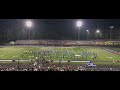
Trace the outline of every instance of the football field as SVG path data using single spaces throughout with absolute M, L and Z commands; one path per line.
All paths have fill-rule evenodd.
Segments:
M 61 60 L 66 61 L 64 60 L 80 61 L 92 61 L 97 64 L 112 64 L 113 61 L 116 61 L 118 65 L 119 63 L 120 65 L 120 55 L 115 54 L 105 50 L 106 49 L 103 49 L 99 47 L 88 47 L 84 46 L 80 47 L 56 47 L 48 46 L 50 47 L 40 46 L 0 46 L 0 60 L 31 60 L 42 59 L 44 58 L 46 60 L 52 60 L 57 61 Z

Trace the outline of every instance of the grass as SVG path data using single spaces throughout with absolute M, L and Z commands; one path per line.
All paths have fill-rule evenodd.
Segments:
M 120 48 L 108 48 L 112 50 L 119 51 L 120 53 Z
M 41 55 L 35 52 L 40 52 L 44 50 L 45 51 L 49 51 L 53 50 L 53 52 L 52 52 L 47 56 L 48 55 L 43 55 L 44 58 L 48 60 L 85 60 L 92 61 L 96 64 L 112 64 L 112 62 L 113 60 L 120 61 L 120 55 L 117 55 L 110 52 L 106 51 L 105 50 L 98 47 L 99 48 L 95 47 L 49 47 L 33 46 L 1 46 L 0 49 L 0 60 L 10 60 L 8 59 L 14 60 L 12 59 L 19 60 L 17 59 L 24 60 L 29 60 L 33 59 L 33 60 L 37 57 L 41 57 Z M 88 57 L 84 56 L 82 56 L 82 52 L 86 52 L 84 51 L 90 52 L 90 51 L 95 53 L 97 54 L 97 58 L 94 60 L 92 59 L 93 55 L 88 55 Z M 80 57 L 78 58 L 74 55 L 80 55 Z M 63 57 L 64 54 L 64 59 Z M 119 62 L 118 64 L 120 64 Z M 33 53 L 34 52 L 36 53 Z

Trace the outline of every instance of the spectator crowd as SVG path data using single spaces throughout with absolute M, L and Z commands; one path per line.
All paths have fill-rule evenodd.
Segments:
M 89 68 L 84 65 L 77 65 L 63 64 L 58 63 L 60 64 L 54 64 L 50 62 L 46 61 L 42 60 L 44 61 L 40 60 L 42 61 L 37 61 L 33 63 L 31 61 L 31 64 L 16 64 L 18 63 L 14 64 L 11 64 L 7 65 L 3 64 L 0 65 L 0 71 L 120 71 L 120 70 L 116 68 L 117 69 L 109 68 L 111 67 L 107 68 L 105 68 L 99 69 L 101 68 L 91 67 Z

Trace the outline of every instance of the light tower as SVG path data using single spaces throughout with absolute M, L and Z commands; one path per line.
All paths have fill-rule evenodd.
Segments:
M 76 25 L 79 29 L 78 35 L 78 39 L 79 41 L 80 33 L 80 27 L 82 26 L 82 22 L 81 21 L 77 21 L 76 24 Z
M 97 38 L 97 40 L 100 33 L 100 30 L 96 30 Z
M 86 30 L 87 34 L 87 39 L 88 41 L 89 30 Z
M 30 28 L 31 28 L 33 24 L 32 25 L 32 21 L 29 20 L 25 22 L 27 23 L 25 24 L 28 29 L 29 27 L 29 41 L 31 37 L 30 36 Z
M 115 27 L 113 26 L 109 26 L 110 30 L 110 41 L 112 38 L 112 29 Z

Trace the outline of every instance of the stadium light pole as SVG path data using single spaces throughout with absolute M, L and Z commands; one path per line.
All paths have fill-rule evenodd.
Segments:
M 112 28 L 113 30 L 114 26 L 109 26 L 110 30 L 110 42 L 112 38 Z
M 81 21 L 77 21 L 76 24 L 76 25 L 79 29 L 78 38 L 79 41 L 80 33 L 80 27 L 82 26 L 82 22 Z
M 28 20 L 27 22 L 26 20 L 26 27 L 31 28 L 32 26 L 32 21 Z M 29 41 L 30 39 L 30 28 L 29 30 Z
M 99 34 L 100 32 L 100 30 L 96 30 L 96 33 Z M 98 35 L 97 38 L 98 40 Z
M 89 30 L 86 30 L 87 34 L 87 39 L 88 41 Z

